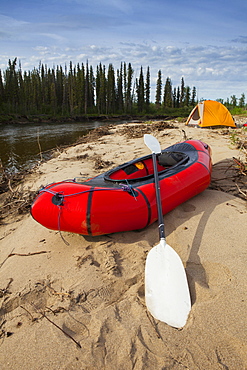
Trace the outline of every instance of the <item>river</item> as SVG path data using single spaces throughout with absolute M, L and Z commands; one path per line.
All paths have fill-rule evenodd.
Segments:
M 80 137 L 88 133 L 89 130 L 96 128 L 100 126 L 109 124 L 109 122 L 92 121 L 94 122 L 46 123 L 33 123 L 0 125 L 0 163 L 7 172 L 11 174 L 32 168 L 40 159 L 40 147 L 41 149 L 43 159 L 48 159 L 49 157 L 47 151 L 62 145 L 68 145 L 73 143 Z

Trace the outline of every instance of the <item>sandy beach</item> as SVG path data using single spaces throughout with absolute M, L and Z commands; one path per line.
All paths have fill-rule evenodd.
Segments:
M 144 293 L 144 271 L 146 256 L 150 249 L 159 242 L 157 223 L 141 230 L 94 237 L 89 237 L 63 232 L 61 237 L 59 232 L 48 230 L 33 220 L 30 214 L 11 216 L 5 219 L 0 228 L 0 366 L 2 370 L 66 370 L 78 369 L 87 370 L 196 369 L 219 369 L 242 370 L 247 369 L 247 292 L 246 288 L 247 274 L 247 213 L 246 200 L 239 196 L 239 189 L 232 175 L 236 169 L 236 163 L 232 158 L 241 158 L 241 153 L 231 141 L 228 129 L 205 129 L 186 127 L 184 123 L 172 121 L 171 127 L 154 124 L 131 123 L 102 129 L 100 136 L 90 134 L 79 143 L 54 153 L 53 158 L 37 167 L 25 180 L 24 189 L 35 192 L 46 184 L 80 176 L 92 177 L 122 163 L 150 153 L 143 141 L 143 133 L 152 133 L 164 148 L 187 138 L 199 139 L 210 145 L 212 152 L 213 169 L 211 186 L 207 190 L 179 206 L 164 217 L 167 241 L 181 257 L 187 273 L 192 302 L 192 308 L 186 325 L 179 330 L 153 318 L 146 309 Z

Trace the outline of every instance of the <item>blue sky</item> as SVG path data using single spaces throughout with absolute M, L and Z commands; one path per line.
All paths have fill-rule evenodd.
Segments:
M 68 64 L 71 60 L 74 64 L 87 62 L 94 67 L 100 63 L 107 65 L 111 62 L 116 70 L 122 62 L 131 63 L 137 77 L 142 66 L 145 74 L 148 65 L 151 71 L 152 93 L 153 101 L 158 70 L 162 70 L 163 86 L 167 77 L 171 78 L 174 87 L 180 85 L 181 77 L 185 79 L 185 84 L 197 88 L 198 98 L 212 99 L 227 98 L 234 94 L 239 98 L 243 92 L 247 96 L 247 0 L 209 0 L 203 1 L 185 0 L 40 0 L 9 0 L 0 3 L 0 69 L 5 70 L 9 59 L 19 58 L 23 70 L 31 70 L 39 65 L 40 61 L 50 67 Z

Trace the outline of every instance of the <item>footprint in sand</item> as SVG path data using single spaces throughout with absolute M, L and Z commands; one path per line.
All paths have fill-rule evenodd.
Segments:
M 218 345 L 215 351 L 216 356 L 219 364 L 221 365 L 223 369 L 240 369 L 238 370 L 245 369 L 245 368 L 244 364 L 237 352 L 232 345 L 225 342 L 220 345 Z
M 196 210 L 196 206 L 190 203 L 186 203 L 186 202 L 180 205 L 173 211 L 177 219 L 178 218 L 189 218 L 188 213 L 192 213 Z
M 107 250 L 105 250 L 104 253 L 104 261 L 103 268 L 106 270 L 107 274 L 110 273 L 118 277 L 122 276 L 121 259 L 121 258 L 118 251 L 116 250 L 111 251 Z
M 35 310 L 33 311 L 43 310 L 47 305 L 47 301 L 49 296 L 48 292 L 44 286 L 39 286 L 30 291 L 26 293 L 9 299 L 3 303 L 0 309 L 0 318 L 3 318 L 10 313 L 19 307 L 24 306 L 27 304 L 30 306 L 30 311 Z M 35 306 L 34 304 L 35 301 Z
M 89 291 L 77 294 L 79 295 L 77 296 L 82 298 L 71 301 L 70 309 L 74 309 L 75 307 L 79 307 L 83 313 L 88 314 L 92 313 L 94 311 L 98 311 L 115 304 L 123 300 L 125 296 L 125 293 L 135 285 L 139 284 L 140 280 L 141 280 L 143 275 L 139 274 L 127 280 L 120 279 L 109 281 L 109 283 L 99 287 L 94 289 L 90 289 Z

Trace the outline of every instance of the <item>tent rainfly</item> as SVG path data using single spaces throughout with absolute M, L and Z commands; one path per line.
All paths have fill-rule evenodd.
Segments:
M 232 116 L 227 108 L 222 104 L 216 101 L 207 100 L 197 104 L 193 109 L 190 114 L 186 122 L 186 125 L 193 125 L 201 127 L 223 126 L 236 127 L 235 123 Z

